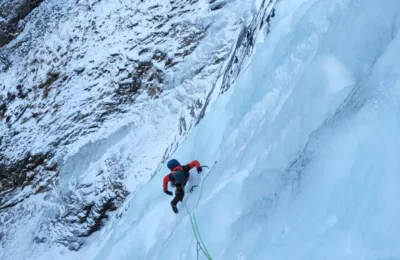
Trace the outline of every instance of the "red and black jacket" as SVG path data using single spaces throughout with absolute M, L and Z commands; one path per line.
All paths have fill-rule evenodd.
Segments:
M 200 163 L 196 160 L 193 161 L 186 165 L 180 166 L 175 167 L 170 174 L 168 174 L 164 177 L 163 182 L 163 188 L 164 192 L 168 191 L 168 182 L 175 182 L 175 180 L 174 176 L 177 171 L 181 171 L 184 173 L 185 179 L 184 183 L 182 184 L 186 184 L 189 179 L 190 175 L 189 172 L 191 169 L 196 167 L 197 169 L 200 168 Z

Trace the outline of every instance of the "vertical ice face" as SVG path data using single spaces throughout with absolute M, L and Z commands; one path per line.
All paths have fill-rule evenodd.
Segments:
M 400 221 L 400 207 L 397 200 L 400 194 L 398 148 L 400 144 L 399 102 L 400 98 L 400 36 L 400 1 L 350 0 L 284 0 L 276 5 L 276 16 L 272 21 L 271 32 L 263 43 L 259 44 L 251 63 L 232 88 L 216 100 L 209 112 L 174 156 L 184 162 L 195 158 L 204 163 L 219 162 L 205 183 L 199 206 L 195 209 L 190 208 L 200 195 L 199 191 L 189 195 L 187 203 L 191 212 L 195 213 L 203 240 L 214 259 L 400 259 Z M 180 205 L 180 215 L 174 215 L 169 207 L 169 199 L 160 190 L 162 172 L 132 198 L 124 218 L 113 223 L 112 231 L 102 235 L 104 240 L 87 251 L 89 255 L 95 254 L 95 259 L 196 259 L 196 242 L 184 204 Z

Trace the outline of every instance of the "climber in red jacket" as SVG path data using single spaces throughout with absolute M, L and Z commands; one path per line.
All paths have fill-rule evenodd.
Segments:
M 176 186 L 175 197 L 171 202 L 171 206 L 174 212 L 178 214 L 177 203 L 183 200 L 185 194 L 184 189 L 186 184 L 189 179 L 190 175 L 189 171 L 196 166 L 197 171 L 199 174 L 202 172 L 202 168 L 197 160 L 195 160 L 186 165 L 181 166 L 179 162 L 174 158 L 167 163 L 167 167 L 171 170 L 171 173 L 166 175 L 163 180 L 163 189 L 165 193 L 171 196 L 174 194 L 168 190 L 168 182 L 172 182 L 172 186 Z

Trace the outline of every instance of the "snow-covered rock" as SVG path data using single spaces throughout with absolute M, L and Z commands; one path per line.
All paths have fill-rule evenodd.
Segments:
M 143 184 L 152 178 L 162 162 L 168 158 L 202 117 L 219 78 L 232 69 L 232 57 L 237 57 L 238 46 L 243 46 L 243 33 L 267 18 L 263 15 L 251 23 L 253 17 L 258 11 L 250 0 L 241 1 L 237 0 L 145 1 L 138 0 L 122 1 L 63 1 L 49 0 L 44 2 L 23 20 L 24 29 L 16 38 L 0 49 L 0 117 L 1 121 L 0 174 L 0 241 L 3 255 L 13 252 L 25 252 L 34 246 L 56 242 L 72 250 L 78 250 L 88 236 L 99 229 L 112 212 L 116 210 L 130 193 L 134 194 Z M 268 4 L 269 13 L 273 5 Z
M 1 47 L 8 43 L 13 39 L 17 37 L 20 32 L 22 31 L 24 26 L 23 19 L 36 8 L 40 5 L 43 0 L 2 0 L 0 3 L 0 47 Z

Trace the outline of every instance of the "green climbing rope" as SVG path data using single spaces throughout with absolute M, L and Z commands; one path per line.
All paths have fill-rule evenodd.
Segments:
M 212 258 L 205 245 L 203 241 L 201 235 L 200 237 L 200 232 L 199 232 L 196 220 L 194 213 L 192 213 L 192 216 L 194 224 L 197 230 L 198 236 L 200 240 L 200 248 L 205 249 L 201 251 L 203 251 L 203 252 L 209 260 L 212 260 Z
M 207 175 L 201 180 L 199 186 L 200 184 L 201 185 L 200 194 L 196 205 L 195 208 L 191 214 L 189 211 L 187 205 L 187 197 L 185 200 L 185 204 L 186 210 L 190 218 L 194 234 L 197 241 L 197 245 L 204 254 L 209 260 L 213 260 L 207 249 L 204 243 L 200 234 L 195 216 L 194 211 L 198 206 L 199 205 L 202 194 L 204 183 L 210 174 L 217 162 L 218 161 L 216 161 L 209 171 Z M 192 187 L 197 187 L 198 185 L 194 185 L 196 186 L 192 186 L 190 193 L 193 191 Z M 186 193 L 188 193 L 187 190 Z

